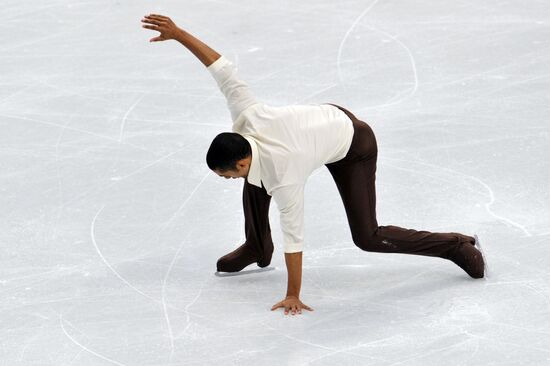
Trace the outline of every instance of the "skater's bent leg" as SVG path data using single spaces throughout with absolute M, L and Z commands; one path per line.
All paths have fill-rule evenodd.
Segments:
M 264 261 L 270 262 L 272 253 L 274 249 L 269 221 L 269 209 L 271 200 L 271 196 L 267 194 L 267 192 L 264 186 L 260 188 L 250 183 L 245 179 L 243 190 L 243 206 L 245 218 L 245 232 L 246 240 L 245 244 L 254 247 L 260 258 L 264 258 Z
M 420 231 L 394 226 L 379 226 L 376 217 L 376 203 L 375 180 L 377 156 L 377 144 L 375 135 L 371 127 L 366 123 L 357 119 L 351 112 L 340 107 L 353 122 L 354 134 L 350 148 L 347 154 L 343 159 L 326 165 L 334 179 L 344 205 L 354 243 L 360 248 L 366 251 L 413 254 L 438 257 L 450 259 L 464 269 L 471 276 L 477 278 L 483 275 L 483 261 L 478 258 L 478 251 L 474 248 L 475 238 L 455 232 L 439 233 Z
M 268 215 L 271 198 L 267 193 L 264 187 L 260 188 L 247 182 L 245 178 L 243 189 L 243 207 L 245 219 L 245 243 L 235 250 L 218 259 L 217 264 L 217 270 L 221 272 L 238 272 L 250 264 L 257 262 L 260 267 L 265 267 L 270 263 L 273 251 L 273 245 Z
M 356 162 L 327 165 L 336 183 L 344 205 L 354 243 L 364 251 L 412 254 L 440 257 L 450 259 L 461 243 L 468 243 L 473 245 L 475 240 L 473 237 L 454 232 L 444 233 L 438 233 L 408 229 L 396 226 L 379 226 L 376 217 L 376 192 L 375 187 L 376 155 Z

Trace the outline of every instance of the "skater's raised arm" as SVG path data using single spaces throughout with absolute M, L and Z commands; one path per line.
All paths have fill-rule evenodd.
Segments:
M 246 83 L 239 79 L 236 68 L 231 62 L 204 43 L 186 31 L 176 26 L 172 20 L 166 16 L 155 14 L 145 15 L 141 22 L 148 23 L 142 27 L 161 32 L 159 36 L 152 38 L 149 42 L 155 42 L 173 39 L 178 41 L 188 49 L 205 65 L 216 81 L 219 88 L 226 98 L 228 107 L 234 122 L 243 111 L 254 104 L 258 103 Z
M 179 42 L 191 51 L 205 66 L 209 66 L 221 57 L 221 55 L 207 45 L 184 30 L 176 26 L 176 24 L 168 17 L 156 14 L 145 15 L 141 22 L 147 23 L 142 27 L 149 29 L 159 31 L 160 35 L 151 39 L 150 42 L 155 42 L 173 39 Z

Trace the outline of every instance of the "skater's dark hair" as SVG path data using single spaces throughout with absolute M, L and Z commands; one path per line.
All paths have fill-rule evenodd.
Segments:
M 245 158 L 251 155 L 251 147 L 249 142 L 244 137 L 237 133 L 229 132 L 224 132 L 217 135 L 212 142 L 209 148 L 206 157 L 207 166 L 212 170 L 219 170 L 223 172 L 230 170 L 235 170 L 237 161 Z

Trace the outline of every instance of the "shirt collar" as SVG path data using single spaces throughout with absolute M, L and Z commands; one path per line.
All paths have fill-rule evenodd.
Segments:
M 255 143 L 254 139 L 248 136 L 242 136 L 251 144 L 252 157 L 248 174 L 247 181 L 252 184 L 261 188 L 262 188 L 261 177 L 260 172 L 261 174 L 261 163 L 259 158 L 259 154 L 256 142 Z

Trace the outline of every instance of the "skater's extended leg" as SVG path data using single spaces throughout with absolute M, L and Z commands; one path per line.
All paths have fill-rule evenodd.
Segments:
M 344 205 L 354 243 L 360 248 L 366 251 L 378 252 L 412 254 L 439 257 L 451 260 L 460 266 L 472 277 L 483 277 L 483 261 L 479 259 L 477 250 L 474 246 L 475 238 L 455 232 L 441 233 L 414 230 L 391 225 L 387 226 L 379 226 L 376 217 L 376 203 L 375 180 L 377 153 L 377 147 L 375 135 L 369 125 L 357 119 L 348 111 L 339 107 L 350 116 L 354 124 L 354 136 L 350 150 L 344 159 L 326 165 L 334 179 Z

